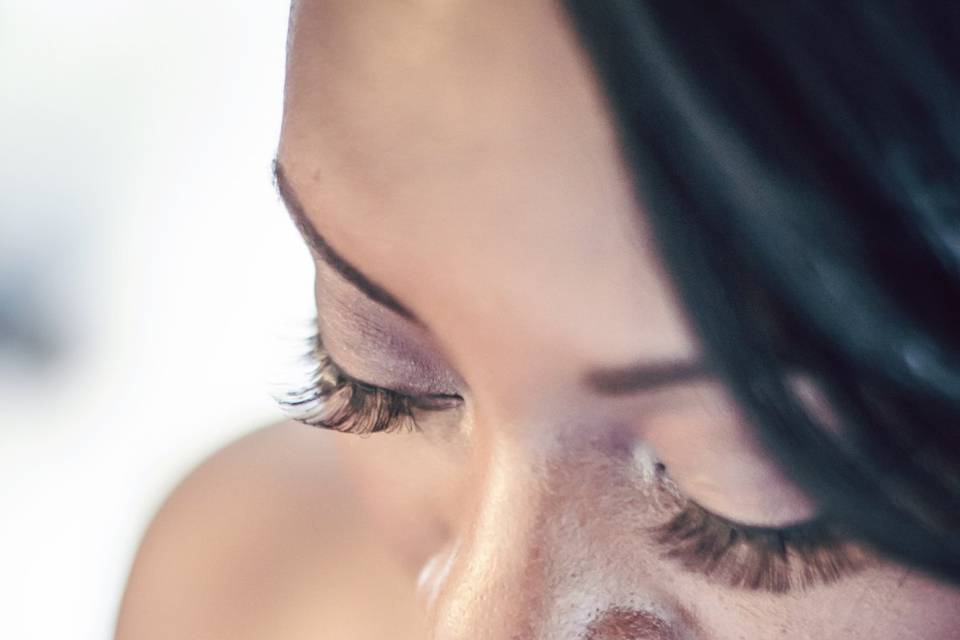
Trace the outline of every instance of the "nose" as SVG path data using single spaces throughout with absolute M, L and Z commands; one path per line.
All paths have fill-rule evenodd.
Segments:
M 430 607 L 431 640 L 677 640 L 696 637 L 680 605 L 654 581 L 656 557 L 636 535 L 649 499 L 630 469 L 630 456 L 617 454 L 622 446 L 610 448 L 590 441 L 571 447 L 569 442 L 530 442 L 515 438 L 492 443 L 478 468 L 474 503 L 447 552 L 434 560 L 433 583 L 426 588 L 434 593 Z
M 583 636 L 584 640 L 682 640 L 676 629 L 662 618 L 649 612 L 635 609 L 626 609 L 619 607 L 613 607 L 599 616 L 589 626 Z

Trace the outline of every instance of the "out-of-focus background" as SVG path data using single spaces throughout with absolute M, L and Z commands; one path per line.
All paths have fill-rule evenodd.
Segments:
M 269 168 L 279 129 L 287 3 L 277 2 L 73 0 L 0 0 L 0 639 L 109 639 L 127 573 L 142 531 L 167 492 L 207 454 L 243 433 L 281 417 L 272 400 L 305 336 L 312 305 L 312 271 L 308 257 L 273 191 Z

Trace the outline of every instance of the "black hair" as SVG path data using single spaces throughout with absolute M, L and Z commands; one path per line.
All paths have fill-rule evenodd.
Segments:
M 709 365 L 720 375 L 770 451 L 796 481 L 816 498 L 824 515 L 892 559 L 960 584 L 960 3 L 911 0 L 770 2 L 759 0 L 565 0 L 566 10 L 605 91 L 624 157 L 633 172 L 636 195 Z M 804 380 L 822 393 L 836 421 L 829 424 L 811 411 L 796 380 Z

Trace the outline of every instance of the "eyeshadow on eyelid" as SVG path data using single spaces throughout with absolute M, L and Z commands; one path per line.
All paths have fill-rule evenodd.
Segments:
M 316 295 L 317 299 L 317 326 L 331 359 L 348 375 L 373 385 L 419 395 L 457 393 L 460 389 L 459 379 L 450 369 L 419 326 L 414 326 L 374 303 L 324 264 L 317 267 Z
M 323 308 L 318 315 L 317 326 L 330 357 L 344 372 L 357 379 L 372 385 L 420 395 L 457 393 L 460 387 L 458 379 L 431 346 L 410 330 L 399 326 L 390 326 L 391 322 L 372 316 L 365 316 L 337 303 Z
M 351 346 L 344 346 L 324 336 L 325 347 L 331 358 L 344 373 L 368 384 L 412 395 L 456 394 L 461 390 L 455 377 L 437 366 L 419 357 L 408 349 L 394 345 L 369 341 L 347 341 Z

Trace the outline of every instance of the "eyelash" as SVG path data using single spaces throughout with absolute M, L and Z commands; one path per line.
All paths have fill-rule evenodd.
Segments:
M 780 594 L 832 583 L 859 570 L 865 563 L 865 554 L 825 520 L 817 519 L 784 528 L 771 528 L 743 525 L 711 512 L 686 497 L 682 509 L 667 522 L 650 529 L 653 540 L 664 549 L 663 555 L 690 571 L 734 588 Z M 307 385 L 287 393 L 279 401 L 294 419 L 305 424 L 345 433 L 364 435 L 376 433 L 419 432 L 417 414 L 422 411 L 441 411 L 460 405 L 464 399 L 454 395 L 412 396 L 359 381 L 344 373 L 332 360 L 323 347 L 320 334 L 311 337 L 310 357 L 314 365 Z M 665 467 L 658 465 L 658 476 L 665 481 Z
M 423 411 L 440 411 L 450 409 L 462 403 L 461 396 L 440 394 L 419 396 L 406 394 L 365 383 L 346 374 L 335 364 L 323 346 L 318 332 L 310 340 L 311 347 L 308 355 L 314 364 L 307 385 L 289 392 L 279 399 L 281 406 L 288 411 L 293 419 L 305 424 L 345 433 L 364 435 L 376 433 L 414 432 L 420 430 L 416 415 Z
M 664 557 L 677 561 L 686 569 L 734 588 L 780 594 L 833 583 L 862 569 L 867 563 L 866 552 L 828 520 L 819 518 L 782 528 L 772 528 L 740 524 L 711 512 L 692 500 L 686 498 L 682 510 L 665 523 L 652 528 L 653 539 L 665 548 Z

